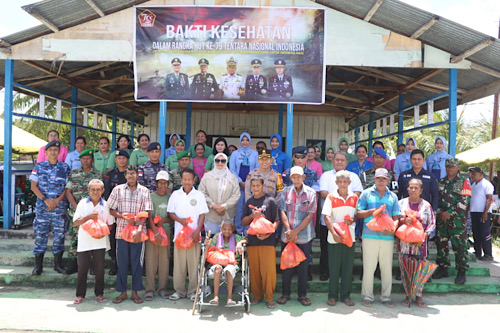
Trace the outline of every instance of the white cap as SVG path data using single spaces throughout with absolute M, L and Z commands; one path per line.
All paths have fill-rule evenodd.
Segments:
M 290 169 L 290 176 L 295 175 L 293 174 L 304 175 L 304 172 L 302 167 L 298 166 L 295 166 Z
M 163 170 L 159 171 L 156 177 L 156 179 L 157 181 L 161 179 L 168 181 L 169 181 L 169 173 L 166 171 Z

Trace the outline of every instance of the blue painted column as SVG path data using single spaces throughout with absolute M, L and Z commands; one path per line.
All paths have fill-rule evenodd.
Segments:
M 293 138 L 293 104 L 288 102 L 287 107 L 287 125 L 286 146 L 286 152 L 290 159 L 291 161 L 292 159 Z
M 131 121 L 130 135 L 130 139 L 132 143 L 133 146 L 135 131 L 135 121 L 133 117 Z
M 372 148 L 373 136 L 374 114 L 373 116 L 374 112 L 372 111 L 370 111 L 369 120 L 369 133 L 368 150 L 368 155 L 371 156 L 372 154 Z
M 399 108 L 398 127 L 398 145 L 403 143 L 403 135 L 402 131 L 404 130 L 404 109 L 403 111 L 405 104 L 404 96 L 405 95 L 401 94 L 399 96 Z
M 449 69 L 449 123 L 448 144 L 449 154 L 454 157 L 456 153 L 456 147 L 457 125 L 457 69 Z
M 191 128 L 192 110 L 192 103 L 190 102 L 187 103 L 186 116 L 186 137 L 185 135 L 186 150 L 188 149 L 190 145 L 191 132 Z
M 359 146 L 358 140 L 359 142 L 359 124 L 358 126 L 359 121 L 357 120 L 360 118 L 356 118 L 355 122 L 355 126 L 354 130 L 355 134 L 355 147 L 357 148 L 358 144 Z
M 13 89 L 14 67 L 14 61 L 8 58 L 5 62 L 5 81 L 4 85 L 5 89 L 4 106 L 4 163 L 3 186 L 3 223 L 4 229 L 10 229 L 13 218 L 12 211 L 14 194 L 12 192 L 12 137 L 13 115 Z
M 117 122 L 117 106 L 115 103 L 113 106 L 112 129 L 112 147 L 114 147 L 116 146 Z
M 72 94 L 71 101 L 72 101 L 71 108 L 71 124 L 72 122 L 70 133 L 70 146 L 68 150 L 71 152 L 75 149 L 76 134 L 77 112 L 77 108 L 78 90 L 76 87 L 72 87 Z
M 160 161 L 165 161 L 166 137 L 167 113 L 167 102 L 163 100 L 160 104 L 159 116 L 158 141 L 162 149 L 161 150 L 161 154 Z
M 283 104 L 279 104 L 279 111 L 278 128 L 278 133 L 282 138 L 283 136 L 283 124 L 284 110 L 284 106 Z M 280 148 L 283 149 L 283 147 Z

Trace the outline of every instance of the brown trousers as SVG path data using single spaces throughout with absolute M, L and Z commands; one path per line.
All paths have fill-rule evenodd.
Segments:
M 181 297 L 191 296 L 195 294 L 198 281 L 198 266 L 200 259 L 201 246 L 199 243 L 188 249 L 179 249 L 174 245 L 174 262 L 173 281 L 175 292 Z M 188 288 L 186 288 L 186 275 L 188 275 L 189 281 Z
M 170 255 L 170 249 L 171 243 L 165 247 L 160 246 L 148 240 L 145 245 L 146 249 L 145 255 L 146 269 L 146 292 L 156 290 L 155 285 L 156 276 L 158 276 L 158 291 L 165 290 L 166 292 L 169 277 Z
M 247 249 L 250 274 L 251 290 L 254 299 L 261 300 L 265 298 L 266 302 L 272 302 L 274 297 L 274 293 L 276 286 L 277 279 L 276 270 L 276 250 L 274 246 L 248 246 Z

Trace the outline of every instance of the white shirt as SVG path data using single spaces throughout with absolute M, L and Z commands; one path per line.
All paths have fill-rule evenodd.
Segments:
M 204 195 L 193 187 L 191 191 L 186 195 L 182 186 L 180 189 L 173 192 L 169 200 L 167 210 L 170 213 L 175 213 L 180 218 L 192 217 L 193 222 L 188 225 L 191 229 L 197 229 L 199 217 L 202 214 L 207 214 L 209 211 Z M 174 229 L 174 242 L 183 227 L 179 222 L 175 222 Z
M 322 209 L 322 216 L 326 215 L 330 216 L 332 223 L 344 222 L 345 215 L 349 215 L 352 219 L 356 216 L 357 210 L 356 206 L 357 202 L 357 196 L 349 190 L 347 199 L 345 199 L 339 195 L 337 191 L 331 193 L 333 198 L 339 200 L 333 205 L 329 195 L 325 200 L 324 205 Z M 351 237 L 353 242 L 355 242 L 355 229 L 356 223 L 354 223 L 349 226 Z M 338 243 L 334 240 L 332 233 L 328 231 L 327 242 L 329 243 L 334 244 Z
M 472 194 L 470 202 L 470 212 L 484 212 L 487 200 L 486 195 L 493 195 L 494 189 L 493 185 L 487 180 L 483 178 L 479 183 L 472 183 L 471 187 L 472 189 Z M 491 204 L 488 212 L 491 213 L 492 211 Z
M 338 172 L 334 169 L 323 173 L 319 180 L 320 191 L 325 191 L 329 193 L 337 193 L 338 187 L 336 183 L 336 172 Z M 349 192 L 363 192 L 362 184 L 357 174 L 350 171 L 348 171 L 350 174 L 350 179 L 351 183 L 348 187 Z M 324 216 L 321 214 L 321 225 L 325 226 Z M 325 200 L 321 199 L 321 207 L 323 208 L 324 201 Z
M 102 198 L 96 206 L 90 201 L 90 197 L 81 199 L 77 206 L 74 216 L 73 221 L 87 216 L 91 214 L 95 211 L 97 211 L 99 215 L 99 219 L 109 225 L 113 224 L 113 218 L 109 213 L 109 209 L 105 206 L 106 201 Z M 83 252 L 92 250 L 103 249 L 110 250 L 109 236 L 98 239 L 94 238 L 80 226 L 78 233 L 78 239 L 77 252 Z

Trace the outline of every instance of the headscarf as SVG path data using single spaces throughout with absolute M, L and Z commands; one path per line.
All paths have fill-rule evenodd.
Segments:
M 404 155 L 405 154 L 407 154 L 408 161 L 406 166 L 405 167 L 406 169 L 404 170 L 410 170 L 412 168 L 411 161 L 411 152 L 405 151 Z M 406 140 L 405 145 L 407 145 L 410 140 L 412 140 L 414 144 L 414 150 L 417 149 L 417 141 L 412 137 L 410 137 Z
M 217 202 L 222 203 L 222 195 L 226 189 L 229 182 L 235 186 L 240 186 L 234 176 L 228 168 L 227 163 L 228 158 L 226 154 L 222 153 L 218 153 L 214 158 L 214 164 L 216 159 L 222 157 L 222 159 L 225 159 L 226 161 L 224 168 L 219 170 L 216 165 L 215 165 L 213 170 L 205 175 L 205 177 L 209 176 L 218 181 L 218 195 Z
M 332 145 L 328 146 L 327 145 L 325 152 L 325 159 L 322 163 L 323 172 L 329 171 L 335 168 L 333 166 L 333 161 L 328 160 L 327 155 L 328 152 L 331 148 L 334 154 L 335 152 L 335 147 Z
M 428 156 L 427 161 L 427 170 L 432 172 L 436 176 L 437 180 L 443 178 L 446 174 L 445 163 L 446 159 L 453 156 L 448 154 L 446 150 L 447 146 L 447 141 L 443 136 L 439 136 L 435 139 L 435 143 L 439 139 L 443 142 L 443 146 L 444 146 L 443 150 L 439 151 L 436 150 L 436 152 Z
M 348 147 L 349 147 L 349 142 L 348 138 L 344 137 L 340 138 L 340 139 L 338 143 L 338 147 L 340 151 L 340 148 L 341 144 L 344 140 L 346 142 Z
M 216 139 L 214 143 L 212 152 L 214 156 L 218 154 L 218 150 L 217 152 L 216 147 L 217 143 L 222 142 L 224 142 L 225 146 L 225 148 L 223 152 L 226 156 L 229 156 L 228 146 L 227 142 L 224 138 L 220 137 Z
M 171 141 L 171 139 L 174 137 L 172 136 L 176 136 L 178 139 L 179 141 L 181 138 L 181 136 L 179 134 L 175 133 L 174 133 L 170 135 L 169 138 L 169 145 Z
M 270 143 L 274 137 L 275 138 L 279 141 L 279 145 L 278 148 L 274 149 L 273 147 L 271 150 L 271 154 L 273 157 L 278 155 L 281 151 L 282 153 L 282 137 L 278 134 L 273 134 L 270 138 Z
M 241 164 L 243 166 L 249 166 L 250 164 L 249 160 L 248 159 L 249 156 L 251 151 L 250 145 L 251 141 L 251 137 L 249 133 L 245 132 L 243 132 L 240 136 L 240 141 L 239 139 L 240 145 L 240 146 L 239 150 L 244 154 L 244 158 Z M 242 139 L 245 135 L 247 137 L 249 141 L 249 145 L 245 148 L 241 145 Z
M 186 149 L 186 145 L 184 140 L 182 139 L 180 139 L 176 141 L 175 148 L 179 142 L 182 142 L 184 145 L 184 152 Z

